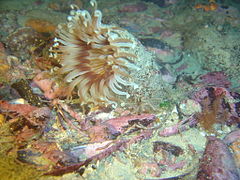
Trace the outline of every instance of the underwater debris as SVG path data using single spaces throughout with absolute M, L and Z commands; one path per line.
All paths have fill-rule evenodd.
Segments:
M 16 112 L 21 115 L 26 117 L 32 112 L 38 109 L 37 107 L 29 105 L 30 104 L 11 104 L 6 101 L 0 100 L 0 107 L 2 111 L 3 111 Z
M 137 133 L 130 137 L 119 138 L 114 140 L 112 139 L 110 134 L 104 138 L 96 139 L 91 135 L 89 135 L 92 139 L 87 143 L 83 145 L 73 147 L 64 152 L 65 153 L 70 155 L 70 157 L 74 157 L 78 162 L 72 162 L 67 165 L 66 164 L 54 165 L 53 169 L 46 173 L 45 175 L 50 175 L 57 176 L 76 171 L 82 166 L 87 165 L 91 162 L 95 162 L 99 160 L 103 159 L 109 156 L 113 153 L 124 148 L 128 147 L 130 144 L 139 142 L 143 139 L 146 139 L 151 137 L 153 130 L 146 127 L 142 129 Z M 122 129 L 127 126 L 126 121 L 128 125 L 134 125 L 131 123 L 143 123 L 143 127 L 149 125 L 144 121 L 148 119 L 154 120 L 155 116 L 149 114 L 142 114 L 144 115 L 128 116 L 111 119 L 109 120 L 111 125 L 122 133 L 126 133 L 126 129 Z M 104 131 L 104 125 L 106 125 L 107 121 L 100 125 L 93 125 L 92 128 L 88 128 L 86 131 L 90 133 L 95 133 L 92 131 L 97 129 L 93 127 L 100 127 L 100 131 Z M 118 123 L 120 118 L 124 119 L 121 128 L 120 125 L 122 123 Z M 95 131 L 99 136 L 101 136 L 101 132 Z M 111 122 L 112 119 L 117 124 L 115 125 Z
M 37 108 L 39 107 L 32 106 L 28 104 L 11 104 L 6 101 L 2 101 L 1 99 L 0 104 L 0 108 L 2 112 L 8 113 L 8 116 L 12 117 L 13 120 L 11 122 L 11 118 L 9 121 L 12 126 L 12 129 L 14 130 L 13 126 L 17 125 L 16 126 L 18 130 L 19 126 L 19 125 L 23 127 L 26 125 L 31 128 L 41 130 L 45 125 L 47 120 L 50 116 L 51 112 L 49 108 L 47 107 Z
M 159 136 L 163 136 L 165 137 L 174 135 L 181 132 L 185 131 L 190 128 L 195 126 L 197 123 L 197 121 L 195 115 L 193 115 L 188 118 L 184 120 L 183 120 L 178 123 L 174 125 L 169 127 L 165 127 L 164 129 L 159 132 Z
M 5 101 L 0 101 L 0 109 L 1 113 L 5 115 L 6 121 L 0 127 L 0 143 L 1 147 L 0 154 L 0 174 L 2 179 L 10 179 L 8 180 L 17 179 L 31 179 L 31 177 L 36 178 L 43 174 L 42 167 L 38 169 L 36 166 L 32 166 L 32 163 L 24 164 L 20 162 L 18 151 L 21 151 L 22 148 L 27 146 L 34 138 L 34 141 L 41 137 L 45 124 L 48 119 L 50 113 L 50 109 L 46 107 L 42 108 L 38 108 L 25 104 L 10 104 Z
M 45 71 L 41 72 L 34 77 L 33 81 L 44 93 L 45 98 L 49 99 L 53 99 L 57 98 L 66 97 L 67 95 L 67 87 L 64 87 L 63 83 L 62 82 L 61 86 L 53 80 L 55 78 L 51 78 L 48 72 L 43 72 Z
M 37 129 L 30 128 L 22 123 L 23 126 L 22 129 L 18 130 L 20 129 L 16 129 L 14 130 L 19 132 L 16 134 L 15 135 L 15 139 L 18 144 L 24 144 L 31 140 L 32 140 L 38 137 L 39 139 L 40 135 L 39 131 L 35 130 Z M 12 129 L 16 127 L 14 127 L 15 124 L 11 126 Z
M 105 121 L 105 123 L 109 128 L 110 129 L 114 132 L 115 130 L 117 133 L 121 133 L 125 131 L 123 130 L 130 126 L 133 126 L 134 124 L 138 124 L 140 128 L 140 124 L 142 127 L 146 127 L 154 121 L 156 120 L 156 116 L 152 114 L 142 114 L 140 115 L 124 116 L 122 117 L 111 119 L 107 121 Z
M 79 114 L 72 109 L 66 104 L 63 103 L 58 100 L 53 100 L 52 103 L 56 109 L 57 111 L 57 118 L 60 122 L 62 126 L 64 120 L 64 123 L 65 121 L 67 125 L 73 129 L 77 130 L 78 134 L 80 134 L 85 137 L 88 136 L 82 130 L 83 119 L 81 118 Z M 65 113 L 65 112 L 67 113 L 76 120 L 75 124 L 69 119 Z M 65 129 L 64 126 L 63 129 Z M 76 124 L 77 122 L 77 126 Z
M 86 160 L 79 163 L 74 164 L 69 166 L 61 167 L 54 167 L 54 169 L 49 172 L 45 173 L 45 175 L 60 176 L 64 174 L 69 173 L 76 171 L 81 167 L 90 163 L 90 162 L 99 160 L 104 158 L 110 155 L 114 152 L 117 151 L 126 145 L 127 142 L 129 142 L 129 140 L 120 140 L 116 142 L 115 143 L 114 145 L 110 145 L 110 147 L 105 145 L 105 150 L 104 147 L 100 148 L 100 153 L 93 156 L 87 159 Z
M 55 40 L 52 50 L 53 55 L 60 59 L 60 63 L 62 67 L 59 72 L 66 75 L 64 81 L 70 84 L 68 91 L 69 97 L 76 86 L 78 90 L 78 95 L 82 103 L 86 103 L 91 102 L 95 104 L 102 103 L 102 102 L 111 104 L 117 100 L 112 94 L 129 97 L 129 94 L 123 90 L 123 86 L 131 86 L 136 88 L 136 84 L 127 80 L 129 77 L 128 69 L 135 68 L 134 61 L 137 57 L 132 50 L 136 43 L 134 42 L 126 36 L 127 31 L 115 26 L 102 24 L 102 15 L 101 11 L 97 10 L 97 4 L 95 0 L 90 1 L 90 2 L 94 10 L 92 14 L 85 10 L 79 10 L 77 6 L 72 6 L 71 16 L 68 17 L 69 22 L 58 26 L 57 31 L 58 36 Z
M 72 163 L 76 163 L 77 159 L 69 154 L 64 152 L 59 148 L 57 143 L 53 142 L 49 142 L 41 140 L 38 140 L 31 142 L 29 147 L 22 149 L 18 150 L 18 157 L 17 157 L 19 161 L 28 163 L 29 164 L 35 164 L 37 169 L 40 170 L 48 171 L 51 167 L 52 165 L 61 166 L 68 165 Z
M 145 129 L 150 125 L 156 120 L 156 116 L 152 114 L 143 114 L 139 115 L 129 115 L 116 118 L 113 118 L 100 123 L 99 125 L 96 125 L 87 129 L 87 133 L 88 132 L 90 137 L 90 141 L 95 142 L 96 142 L 108 139 L 116 139 L 119 135 L 131 133 L 141 129 Z
M 55 105 L 59 105 L 61 108 L 62 109 L 66 112 L 72 117 L 78 121 L 79 122 L 83 121 L 82 116 L 78 113 L 73 110 L 75 109 L 73 109 L 68 105 L 65 103 L 64 103 L 57 99 L 56 99 L 54 100 L 53 100 L 52 104 Z
M 85 160 L 80 162 L 69 166 L 59 167 L 54 167 L 53 170 L 52 170 L 48 172 L 44 175 L 60 176 L 64 174 L 69 173 L 76 171 L 81 167 L 85 165 L 87 165 L 91 162 L 97 161 L 105 158 L 109 156 L 113 153 L 127 147 L 132 144 L 141 141 L 141 140 L 150 138 L 152 134 L 152 129 L 151 131 L 147 130 L 143 130 L 139 135 L 136 135 L 130 139 L 126 139 L 111 141 L 107 141 L 100 143 L 96 143 L 92 145 L 90 144 L 89 150 L 96 150 L 95 154 L 90 153 L 89 155 L 91 155 Z M 76 147 L 72 150 L 72 152 L 81 149 L 86 149 L 87 147 L 85 144 L 84 146 Z M 82 153 L 82 151 L 79 152 Z M 90 148 L 92 147 L 93 149 Z

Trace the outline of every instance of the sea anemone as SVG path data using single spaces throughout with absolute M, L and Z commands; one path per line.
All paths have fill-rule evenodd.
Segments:
M 93 12 L 91 13 L 85 10 L 81 10 L 75 5 L 71 5 L 72 9 L 68 18 L 68 23 L 59 25 L 56 32 L 58 37 L 54 39 L 55 43 L 52 49 L 53 55 L 59 58 L 61 66 L 59 72 L 65 76 L 64 81 L 70 84 L 68 91 L 70 95 L 76 89 L 81 102 L 84 103 L 92 102 L 95 104 L 102 103 L 111 103 L 116 102 L 118 95 L 128 97 L 130 96 L 127 90 L 127 86 L 136 88 L 138 86 L 135 83 L 131 82 L 130 73 L 130 69 L 136 69 L 137 67 L 133 64 L 137 57 L 133 50 L 136 42 L 127 36 L 127 31 L 116 26 L 112 25 L 108 25 L 101 23 L 102 15 L 101 11 L 97 10 L 97 4 L 95 0 L 91 0 L 90 2 L 93 7 Z

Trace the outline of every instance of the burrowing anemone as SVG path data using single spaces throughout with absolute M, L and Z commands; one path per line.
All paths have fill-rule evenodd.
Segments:
M 72 6 L 72 10 L 68 19 L 68 23 L 59 25 L 57 32 L 58 37 L 55 39 L 55 43 L 52 50 L 55 56 L 60 59 L 60 63 L 62 67 L 59 72 L 65 75 L 64 81 L 69 82 L 69 94 L 71 94 L 75 88 L 82 103 L 92 102 L 96 104 L 100 102 L 107 103 L 112 103 L 116 101 L 116 97 L 117 95 L 129 97 L 129 93 L 126 91 L 127 87 L 137 87 L 130 79 L 130 68 L 136 68 L 134 62 L 137 57 L 132 50 L 135 45 L 133 41 L 124 34 L 126 34 L 125 30 L 112 25 L 102 24 L 102 13 L 97 8 L 97 4 L 95 0 L 89 1 L 94 8 L 92 14 L 85 10 L 81 10 L 73 4 Z

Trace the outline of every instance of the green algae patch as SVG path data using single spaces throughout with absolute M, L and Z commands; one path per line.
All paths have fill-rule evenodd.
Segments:
M 15 149 L 16 145 L 15 139 L 12 133 L 11 134 L 11 129 L 9 125 L 9 123 L 5 123 L 0 126 L 0 154 L 0 175 L 1 179 L 8 180 L 29 180 L 33 179 L 36 180 L 40 178 L 40 176 L 45 172 L 36 170 L 36 167 L 32 165 L 26 164 L 23 163 L 18 160 L 17 159 L 17 153 Z
M 25 164 L 22 163 L 17 161 L 15 156 L 7 156 L 3 154 L 0 154 L 0 175 L 1 179 L 14 180 L 28 180 L 35 179 L 33 180 L 39 179 L 43 172 L 37 171 L 35 167 L 34 169 L 34 166 Z

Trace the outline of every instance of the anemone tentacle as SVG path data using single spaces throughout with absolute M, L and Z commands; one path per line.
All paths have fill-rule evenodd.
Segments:
M 102 14 L 100 10 L 97 10 L 97 4 L 95 0 L 91 0 L 90 4 L 93 6 L 93 12 L 91 13 L 85 10 L 81 10 L 75 5 L 71 5 L 72 9 L 67 24 L 60 25 L 57 30 L 58 37 L 54 40 L 55 42 L 52 52 L 57 54 L 57 57 L 60 58 L 60 62 L 62 66 L 59 72 L 65 75 L 64 81 L 69 82 L 69 95 L 76 88 L 79 97 L 82 103 L 93 102 L 93 103 L 104 102 L 111 103 L 116 100 L 114 94 L 116 95 L 129 97 L 129 93 L 122 87 L 131 86 L 137 87 L 134 83 L 129 81 L 130 76 L 129 71 L 131 69 L 139 69 L 134 64 L 135 59 L 137 58 L 135 54 L 128 49 L 134 48 L 134 42 L 127 38 L 120 36 L 121 32 L 126 30 L 110 25 L 102 24 Z

